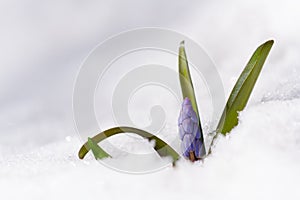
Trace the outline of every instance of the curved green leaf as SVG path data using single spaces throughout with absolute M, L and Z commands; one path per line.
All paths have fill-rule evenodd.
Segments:
M 199 120 L 199 126 L 201 137 L 202 144 L 204 145 L 201 157 L 205 156 L 206 152 L 204 143 L 203 134 L 200 118 L 200 116 L 198 110 L 197 103 L 196 99 L 193 85 L 192 80 L 190 73 L 188 62 L 186 54 L 184 45 L 184 41 L 183 40 L 180 44 L 178 61 L 179 65 L 179 76 L 180 82 L 183 98 L 184 100 L 187 96 L 190 99 L 193 109 L 197 115 L 197 116 Z
M 92 151 L 93 155 L 94 155 L 95 159 L 98 159 L 96 160 L 110 157 L 112 157 L 100 147 L 90 138 L 88 138 L 88 140 L 87 144 Z
M 238 112 L 243 110 L 247 103 L 254 86 L 260 73 L 264 63 L 269 53 L 274 42 L 273 40 L 269 40 L 257 48 L 241 74 L 234 87 L 231 93 L 224 110 L 218 125 L 217 128 L 217 132 L 221 133 L 225 135 L 232 130 L 232 128 L 238 124 Z
M 154 140 L 155 144 L 154 148 L 161 157 L 170 156 L 172 157 L 174 164 L 180 157 L 180 155 L 171 147 L 165 142 L 156 136 L 150 133 L 143 130 L 131 127 L 115 127 L 110 129 L 109 129 L 102 132 L 91 138 L 93 142 L 98 143 L 107 138 L 117 134 L 124 133 L 134 133 L 148 139 L 150 141 Z M 83 159 L 88 152 L 91 148 L 87 141 L 81 148 L 79 151 L 78 155 L 80 159 Z

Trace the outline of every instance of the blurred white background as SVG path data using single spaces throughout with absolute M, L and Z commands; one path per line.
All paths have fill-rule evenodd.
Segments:
M 39 1 L 35 0 L 0 0 L 0 7 L 0 151 L 0 155 L 20 153 L 24 150 L 32 150 L 42 146 L 64 140 L 68 136 L 75 136 L 72 112 L 72 92 L 75 79 L 81 64 L 92 48 L 110 36 L 126 30 L 141 27 L 160 27 L 175 30 L 188 36 L 203 46 L 214 61 L 223 80 L 226 95 L 228 96 L 232 86 L 254 50 L 258 45 L 269 39 L 274 39 L 275 43 L 248 106 L 258 105 L 257 114 L 270 107 L 263 107 L 262 102 L 274 100 L 278 102 L 269 110 L 274 110 L 279 106 L 281 101 L 296 99 L 300 97 L 300 65 L 299 61 L 300 49 L 300 2 L 296 0 L 275 1 L 267 0 L 237 1 L 239 0 L 221 1 L 186 0 L 178 1 L 165 0 L 139 1 L 126 1 L 66 0 Z M 294 134 L 299 128 L 299 118 L 293 118 L 294 122 L 286 121 L 295 125 Z M 299 102 L 291 110 L 299 112 Z M 286 123 L 282 125 L 280 130 L 285 130 Z M 258 116 L 253 114 L 252 120 Z M 277 124 L 283 120 L 278 119 Z M 241 180 L 237 178 L 236 183 Z
M 272 65 L 263 70 L 263 78 L 257 87 L 265 92 L 271 90 L 280 82 L 288 80 L 295 74 L 293 70 L 300 71 L 295 67 L 298 63 L 300 25 L 299 27 L 300 6 L 298 1 L 236 1 L 225 2 L 215 1 L 111 1 L 79 0 L 59 1 L 15 0 L 5 1 L 1 0 L 0 5 L 0 51 L 1 55 L 0 64 L 0 134 L 1 146 L 17 147 L 23 145 L 32 147 L 48 143 L 74 134 L 72 115 L 72 88 L 80 65 L 91 49 L 111 35 L 130 29 L 141 27 L 161 27 L 171 29 L 187 35 L 204 47 L 216 64 L 223 79 L 226 95 L 230 92 L 233 83 L 252 52 L 259 44 L 268 39 L 275 39 L 275 45 L 268 62 Z

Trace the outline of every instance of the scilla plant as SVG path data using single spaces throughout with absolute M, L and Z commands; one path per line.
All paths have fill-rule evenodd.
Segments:
M 238 113 L 244 109 L 248 101 L 255 84 L 268 55 L 274 42 L 273 40 L 269 40 L 258 47 L 248 62 L 237 81 L 232 91 L 226 104 L 222 115 L 215 132 L 216 132 L 211 144 L 207 149 L 205 148 L 203 131 L 201 125 L 197 103 L 194 89 L 184 45 L 182 41 L 179 48 L 179 56 L 178 60 L 179 70 L 179 78 L 183 97 L 183 101 L 178 120 L 179 136 L 181 140 L 181 153 L 183 157 L 192 161 L 201 160 L 211 153 L 211 147 L 213 146 L 215 138 L 220 135 L 227 135 L 238 123 Z M 79 151 L 79 158 L 83 159 L 90 149 L 96 159 L 104 159 L 102 158 L 112 157 L 97 144 L 98 143 L 114 135 L 122 133 L 133 133 L 143 137 L 150 141 L 155 140 L 154 148 L 161 157 L 168 156 L 172 157 L 174 163 L 181 158 L 180 154 L 175 151 L 171 146 L 156 136 L 146 131 L 132 127 L 114 127 L 100 133 L 91 138 L 83 145 Z

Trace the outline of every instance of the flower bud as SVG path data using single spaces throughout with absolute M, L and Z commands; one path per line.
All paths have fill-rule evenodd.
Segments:
M 201 135 L 199 127 L 199 120 L 191 104 L 191 101 L 186 97 L 183 102 L 182 106 L 178 120 L 179 135 L 181 140 L 182 140 L 181 147 L 182 152 L 184 157 L 185 157 L 189 158 L 190 154 L 190 152 L 193 152 L 197 159 L 201 157 L 201 153 L 203 150 L 203 144 L 201 140 Z

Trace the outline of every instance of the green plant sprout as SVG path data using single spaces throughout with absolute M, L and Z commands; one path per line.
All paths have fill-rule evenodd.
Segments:
M 244 109 L 246 105 L 263 66 L 274 42 L 273 40 L 269 40 L 258 47 L 253 54 L 236 83 L 230 95 L 216 129 L 216 134 L 213 139 L 208 151 L 205 149 L 203 133 L 194 89 L 191 77 L 184 45 L 184 41 L 180 43 L 178 60 L 179 72 L 179 78 L 182 92 L 183 102 L 178 122 L 179 128 L 179 134 L 182 141 L 182 155 L 192 161 L 199 160 L 204 158 L 211 153 L 211 149 L 217 136 L 221 134 L 226 135 L 238 124 L 238 113 Z M 146 131 L 132 127 L 115 127 L 104 131 L 91 138 L 80 148 L 78 155 L 80 159 L 83 159 L 90 149 L 96 159 L 101 159 L 111 157 L 108 153 L 103 150 L 97 143 L 101 142 L 107 138 L 117 134 L 126 133 L 133 133 L 155 142 L 154 149 L 161 157 L 169 156 L 173 159 L 173 164 L 182 157 L 169 145 L 161 139 L 154 135 Z
M 90 138 L 90 143 L 89 141 L 84 144 L 79 151 L 78 155 L 80 159 L 83 159 L 90 149 L 92 149 L 93 155 L 94 153 L 95 158 L 100 159 L 110 157 L 112 157 L 100 147 L 96 144 L 98 143 L 105 139 L 117 134 L 124 133 L 133 133 L 143 137 L 149 140 L 149 141 L 153 141 L 156 143 L 155 144 L 154 148 L 161 157 L 167 156 L 171 156 L 173 160 L 173 164 L 174 163 L 180 158 L 180 155 L 170 146 L 165 142 L 156 136 L 146 131 L 139 129 L 131 127 L 116 127 L 109 129 L 102 132 L 98 134 L 92 138 Z M 95 145 L 97 146 L 95 149 Z
M 238 112 L 243 110 L 247 103 L 259 75 L 266 59 L 269 53 L 274 42 L 273 40 L 269 40 L 263 44 L 258 47 L 252 56 L 241 74 L 234 87 L 227 102 L 217 128 L 217 132 L 226 135 L 234 127 L 238 124 Z

